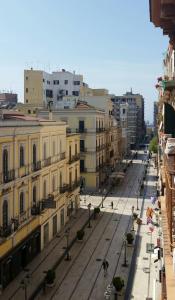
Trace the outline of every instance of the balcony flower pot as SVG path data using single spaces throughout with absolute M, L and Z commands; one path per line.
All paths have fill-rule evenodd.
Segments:
M 124 280 L 120 277 L 114 277 L 112 281 L 113 285 L 114 286 L 117 293 L 122 291 L 122 290 L 124 286 Z
M 132 245 L 134 240 L 133 234 L 131 233 L 127 233 L 126 238 L 128 245 Z
M 159 82 L 163 81 L 162 80 L 162 77 L 158 77 L 157 80 Z
M 77 241 L 82 242 L 84 237 L 85 232 L 83 231 L 85 230 L 81 230 L 77 231 Z
M 49 269 L 46 274 L 46 278 L 45 279 L 47 288 L 48 287 L 53 287 L 55 282 L 55 276 L 56 278 L 55 271 L 53 269 Z

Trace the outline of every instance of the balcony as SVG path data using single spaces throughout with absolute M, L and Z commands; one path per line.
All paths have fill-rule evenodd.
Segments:
M 172 91 L 170 90 L 175 89 L 175 80 L 174 79 L 172 80 L 164 80 L 163 79 L 162 84 L 164 91 L 168 90 Z
M 41 161 L 39 161 L 37 162 L 32 164 L 32 171 L 35 172 L 40 170 L 41 168 Z
M 9 225 L 5 227 L 0 226 L 0 237 L 4 237 L 5 238 L 11 235 L 12 233 L 12 224 Z
M 76 133 L 86 133 L 87 132 L 87 128 L 76 128 Z
M 60 154 L 60 158 L 61 160 L 65 159 L 65 152 L 61 153 Z
M 48 157 L 48 158 L 44 160 L 44 167 L 46 167 L 50 165 L 51 165 L 51 157 Z
M 68 186 L 69 185 L 65 184 L 61 187 L 60 188 L 60 194 L 62 194 L 68 191 Z
M 105 131 L 105 128 L 96 128 L 96 133 L 100 133 Z
M 1 183 L 7 183 L 13 181 L 15 178 L 15 170 L 14 169 L 1 174 Z

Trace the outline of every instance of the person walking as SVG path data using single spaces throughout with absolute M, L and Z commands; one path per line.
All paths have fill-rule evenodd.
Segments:
M 104 259 L 102 264 L 104 272 L 104 277 L 106 277 L 107 273 L 107 272 L 109 265 L 108 261 L 105 259 Z

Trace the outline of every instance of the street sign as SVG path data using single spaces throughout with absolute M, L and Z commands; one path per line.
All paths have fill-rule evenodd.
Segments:
M 154 244 L 150 243 L 146 243 L 146 253 L 154 253 Z

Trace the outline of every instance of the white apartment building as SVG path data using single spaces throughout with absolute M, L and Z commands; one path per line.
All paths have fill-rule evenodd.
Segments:
M 63 69 L 61 71 L 57 71 L 50 73 L 44 71 L 29 69 L 31 70 L 24 70 L 24 103 L 27 104 L 38 105 L 42 105 L 46 107 L 51 104 L 55 108 L 69 108 L 73 107 L 77 100 L 80 94 L 82 88 L 84 87 L 88 88 L 88 85 L 83 82 L 83 75 L 75 74 L 75 72 L 72 73 Z

